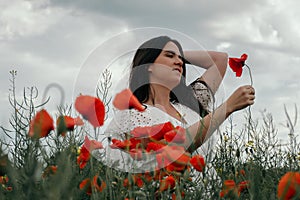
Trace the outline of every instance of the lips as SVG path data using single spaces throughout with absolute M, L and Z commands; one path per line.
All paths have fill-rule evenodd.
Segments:
M 179 73 L 183 73 L 182 72 L 181 68 L 174 68 L 173 71 L 178 71 Z

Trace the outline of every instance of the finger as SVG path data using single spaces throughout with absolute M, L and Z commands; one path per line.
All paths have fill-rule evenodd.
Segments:
M 250 106 L 254 104 L 254 100 L 249 100 L 248 102 L 248 106 Z
M 249 105 L 253 105 L 254 103 L 254 99 L 249 101 Z
M 252 87 L 251 87 L 247 90 L 249 90 L 249 93 L 254 95 L 255 93 L 255 89 Z
M 249 98 L 250 100 L 254 100 L 255 99 L 255 95 L 250 95 Z
M 249 105 L 250 105 L 254 104 L 255 96 L 256 95 L 249 95 L 248 97 L 248 101 Z

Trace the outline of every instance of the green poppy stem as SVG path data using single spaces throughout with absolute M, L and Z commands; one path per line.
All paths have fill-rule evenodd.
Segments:
M 253 86 L 253 82 L 252 75 L 250 67 L 246 64 L 244 64 L 247 68 L 249 72 L 250 80 L 250 85 Z
M 249 115 L 248 122 L 248 141 L 250 141 L 250 134 L 251 136 L 250 130 L 253 130 L 252 120 L 251 107 L 250 105 L 248 108 Z M 247 68 L 249 72 L 250 80 L 250 85 L 253 86 L 253 82 L 252 75 L 250 67 L 246 64 L 244 64 Z

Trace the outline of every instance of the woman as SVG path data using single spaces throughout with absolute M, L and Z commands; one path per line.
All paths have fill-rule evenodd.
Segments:
M 160 36 L 147 41 L 139 47 L 133 59 L 129 83 L 130 88 L 141 103 L 145 105 L 146 109 L 143 113 L 133 110 L 119 111 L 109 125 L 106 134 L 113 138 L 119 138 L 124 139 L 126 134 L 136 127 L 150 126 L 171 121 L 175 126 L 179 125 L 187 129 L 191 139 L 186 141 L 184 145 L 187 150 L 192 153 L 202 145 L 231 113 L 244 108 L 254 103 L 254 89 L 250 86 L 243 86 L 239 88 L 219 107 L 211 112 L 209 105 L 223 78 L 227 67 L 227 54 L 225 53 L 210 51 L 187 51 L 183 52 L 181 45 L 176 41 L 166 36 Z M 140 161 L 136 161 L 130 158 L 129 154 L 113 149 L 108 149 L 108 155 L 110 165 L 126 171 L 137 172 L 149 171 L 154 169 L 156 165 L 155 158 L 148 157 L 147 159 Z M 206 69 L 205 73 L 188 87 L 185 82 L 186 62 Z

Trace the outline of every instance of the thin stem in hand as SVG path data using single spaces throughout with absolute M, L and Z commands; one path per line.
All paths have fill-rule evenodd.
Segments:
M 253 86 L 253 81 L 250 67 L 246 64 L 244 64 L 247 68 L 249 72 L 250 80 L 250 85 Z
M 253 129 L 252 120 L 251 110 L 251 106 L 249 106 L 248 109 L 249 113 L 248 124 L 248 141 L 250 141 L 250 134 L 251 136 L 250 131 L 251 130 Z M 244 64 L 247 68 L 249 72 L 250 80 L 250 85 L 253 86 L 253 82 L 252 75 L 250 67 L 246 64 Z

